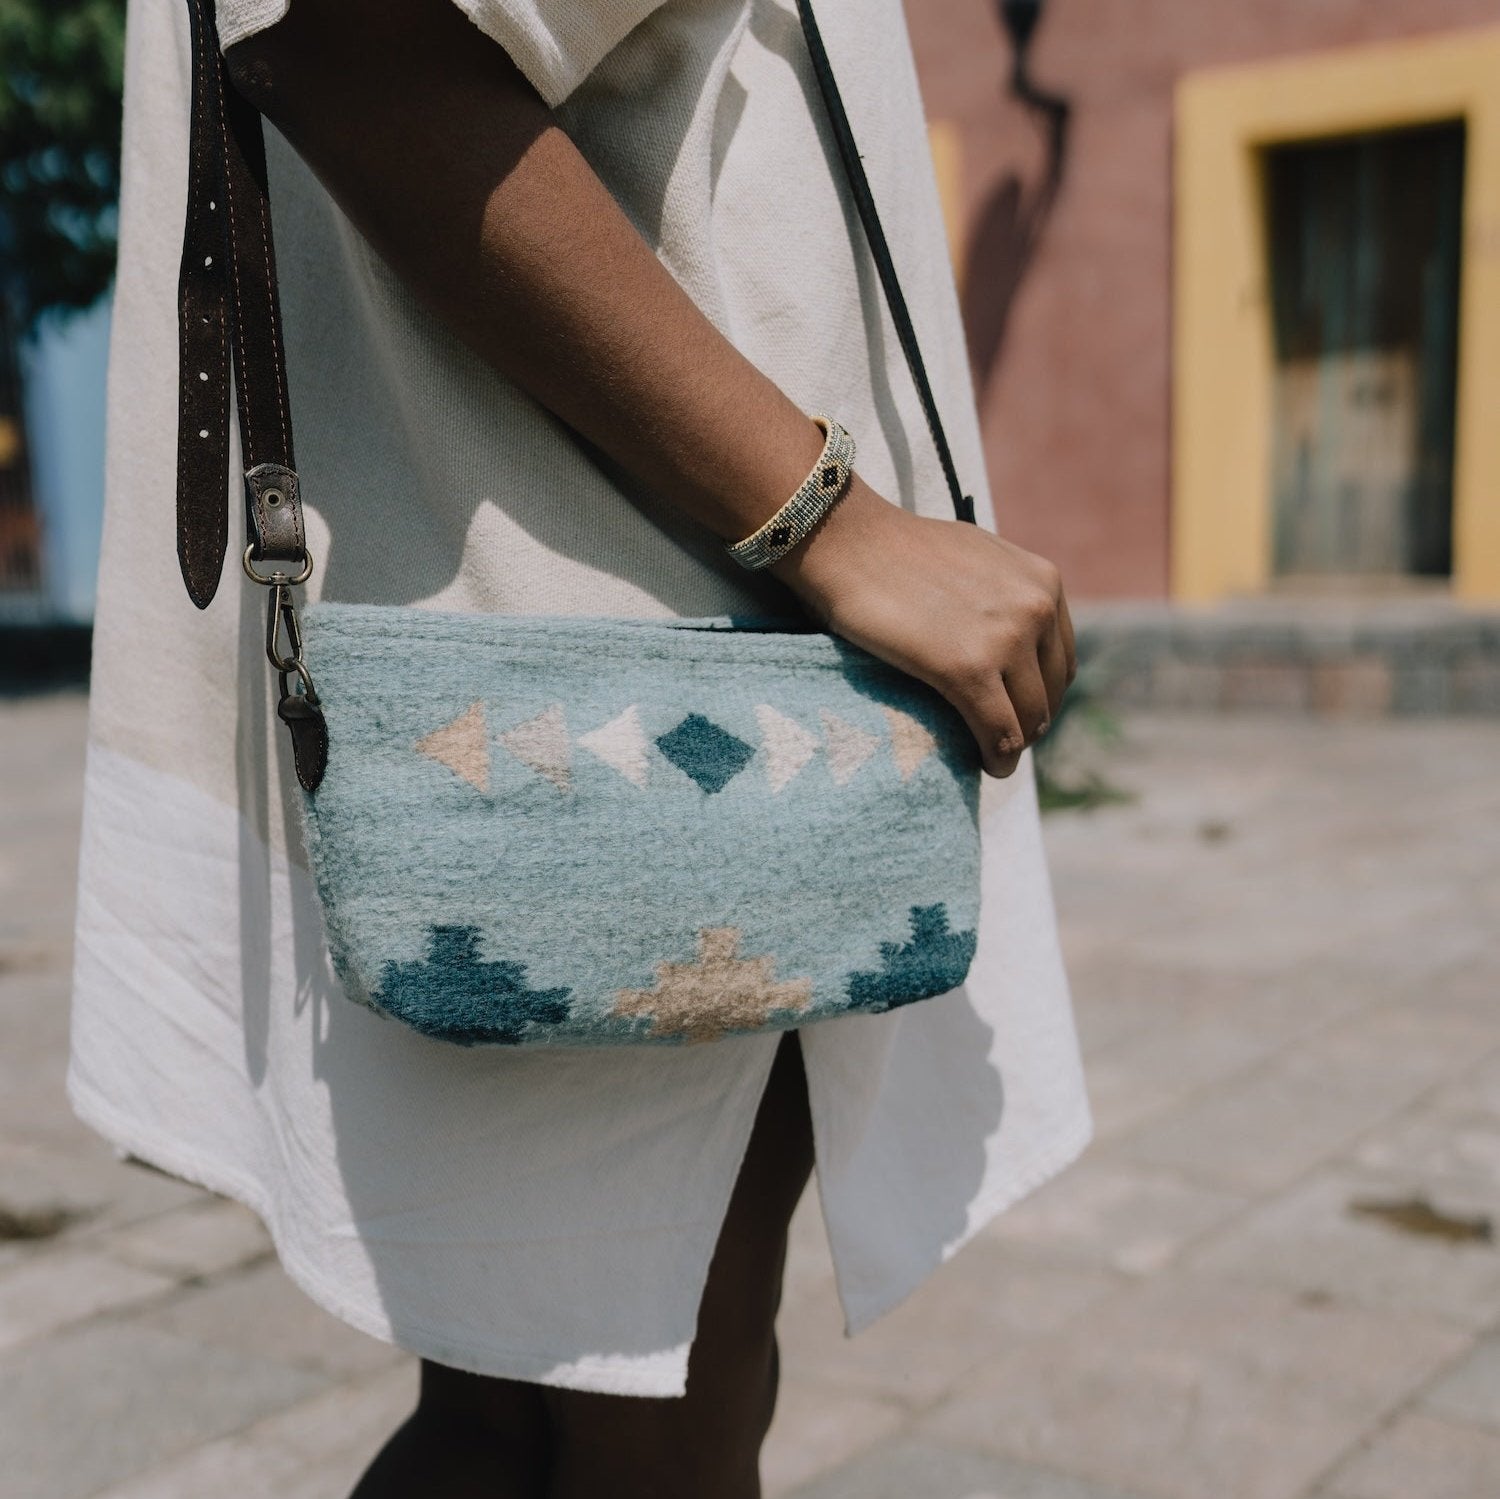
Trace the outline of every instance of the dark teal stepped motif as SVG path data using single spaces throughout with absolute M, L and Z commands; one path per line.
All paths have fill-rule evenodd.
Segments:
M 568 1019 L 570 988 L 536 990 L 525 985 L 526 964 L 512 961 L 481 961 L 478 956 L 479 928 L 472 926 L 436 925 L 429 927 L 427 956 L 423 961 L 385 962 L 375 1002 L 428 1036 L 461 1044 L 519 1044 L 529 1025 L 558 1025 Z
M 846 992 L 853 1008 L 877 1014 L 899 1005 L 945 993 L 964 982 L 976 950 L 976 931 L 950 932 L 946 904 L 910 907 L 911 940 L 907 943 L 881 942 L 882 968 L 872 971 L 858 971 L 848 975 Z
M 697 783 L 707 793 L 718 793 L 742 770 L 756 752 L 752 746 L 699 713 L 689 714 L 670 731 L 659 736 L 655 742 L 664 756 Z

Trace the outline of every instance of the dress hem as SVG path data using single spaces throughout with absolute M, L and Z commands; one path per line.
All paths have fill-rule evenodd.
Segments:
M 250 1208 L 265 1224 L 284 1272 L 309 1298 L 350 1327 L 392 1347 L 469 1373 L 609 1395 L 670 1398 L 685 1394 L 687 1350 L 683 1349 L 679 1375 L 632 1374 L 619 1366 L 515 1352 L 480 1352 L 456 1349 L 440 1337 L 404 1323 L 399 1336 L 389 1322 L 373 1320 L 356 1309 L 285 1246 L 267 1197 L 256 1183 L 218 1161 L 208 1161 L 170 1139 L 127 1118 L 77 1079 L 70 1067 L 66 1082 L 67 1099 L 80 1120 L 119 1148 L 149 1164 Z M 979 1199 L 969 1229 L 947 1249 L 934 1270 L 952 1258 L 995 1217 L 1073 1163 L 1094 1137 L 1092 1118 L 1086 1111 L 1071 1131 L 1036 1155 L 1000 1187 Z M 853 1338 L 903 1302 L 927 1279 L 927 1274 L 888 1295 L 865 1304 L 857 1317 L 846 1317 L 844 1335 Z
M 369 1318 L 351 1306 L 327 1282 L 286 1249 L 267 1198 L 258 1185 L 218 1161 L 209 1161 L 127 1118 L 76 1079 L 70 1070 L 65 1086 L 69 1103 L 80 1120 L 120 1149 L 150 1165 L 214 1193 L 236 1200 L 259 1216 L 270 1235 L 283 1271 L 306 1296 L 350 1327 L 394 1348 L 468 1373 L 604 1394 L 651 1397 L 673 1397 L 685 1394 L 687 1351 L 682 1352 L 682 1373 L 675 1378 L 643 1373 L 633 1375 L 617 1365 L 512 1352 L 482 1355 L 457 1349 L 441 1338 L 404 1322 L 399 1338 L 390 1323 Z
M 941 1258 L 918 1279 L 862 1304 L 859 1316 L 845 1316 L 845 1337 L 854 1338 L 906 1301 L 933 1274 L 973 1241 L 990 1222 L 1076 1162 L 1094 1139 L 1095 1131 L 1091 1112 L 1085 1107 L 1070 1129 L 1047 1148 L 1036 1152 L 1024 1167 L 978 1199 L 971 1211 L 971 1225 L 943 1251 Z

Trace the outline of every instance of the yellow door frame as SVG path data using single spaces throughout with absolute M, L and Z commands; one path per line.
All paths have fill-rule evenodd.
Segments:
M 1176 99 L 1173 436 L 1171 588 L 1177 600 L 1208 601 L 1263 591 L 1271 576 L 1271 402 L 1273 362 L 1263 171 L 1263 148 L 1276 144 L 1461 119 L 1467 126 L 1454 483 L 1454 594 L 1465 600 L 1500 602 L 1500 28 L 1487 28 L 1192 74 L 1181 80 Z

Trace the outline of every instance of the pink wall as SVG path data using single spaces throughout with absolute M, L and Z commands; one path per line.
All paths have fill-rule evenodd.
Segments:
M 1011 307 L 1001 352 L 981 402 L 1001 529 L 1019 543 L 1054 558 L 1075 598 L 1165 595 L 1168 557 L 1171 107 L 1176 79 L 1191 68 L 1462 27 L 1500 24 L 1500 0 L 1049 0 L 1032 54 L 1035 79 L 1073 100 L 1071 136 L 1063 189 Z M 996 0 L 909 0 L 908 15 L 929 115 L 956 123 L 963 143 L 965 205 L 971 232 L 1007 176 L 1018 172 L 1029 188 L 1036 183 L 1044 154 L 1037 125 L 1007 94 L 1010 56 Z M 972 329 L 995 321 L 1006 274 L 993 253 L 984 264 L 968 261 L 966 304 Z

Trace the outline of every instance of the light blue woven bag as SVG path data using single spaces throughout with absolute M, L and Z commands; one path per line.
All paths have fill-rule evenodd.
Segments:
M 335 965 L 348 993 L 432 1036 L 455 1041 L 539 1044 L 691 1040 L 800 1025 L 847 1011 L 877 1012 L 948 991 L 963 981 L 974 952 L 978 894 L 977 751 L 963 720 L 935 693 L 865 652 L 823 633 L 738 627 L 729 619 L 664 621 L 459 615 L 323 603 L 307 610 L 305 632 L 330 735 L 326 777 L 306 798 L 308 841 Z
M 292 592 L 312 574 L 292 445 L 260 114 L 226 79 L 211 0 L 188 0 L 194 52 L 188 205 L 179 286 L 178 556 L 191 599 L 205 608 L 219 585 L 227 542 L 230 358 L 245 469 L 248 575 L 268 588 L 267 644 L 306 811 L 306 836 L 334 964 L 350 996 L 433 1037 L 468 1045 L 675 1043 L 803 1025 L 838 1014 L 880 1012 L 946 992 L 963 983 L 975 951 L 979 896 L 979 751 L 961 717 L 938 693 L 863 650 L 800 621 L 481 616 L 339 602 L 312 605 L 301 629 Z M 798 0 L 815 73 L 959 519 L 974 521 L 973 503 L 960 488 L 896 275 L 808 2 Z

